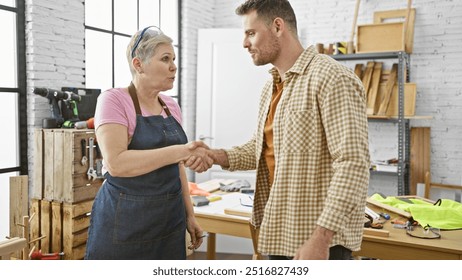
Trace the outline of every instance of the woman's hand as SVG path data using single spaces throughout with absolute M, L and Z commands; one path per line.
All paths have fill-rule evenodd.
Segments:
M 188 249 L 193 250 L 198 249 L 201 245 L 203 242 L 203 231 L 195 219 L 194 216 L 187 218 L 187 230 L 190 235 L 191 239 L 191 243 L 188 247 Z
M 191 153 L 189 156 L 184 162 L 185 166 L 196 172 L 200 173 L 208 170 L 213 165 L 214 161 L 210 155 L 209 148 L 204 142 L 200 141 L 193 141 L 185 145 Z

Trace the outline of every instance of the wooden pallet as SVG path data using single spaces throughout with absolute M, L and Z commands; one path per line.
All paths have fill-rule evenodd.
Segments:
M 89 161 L 84 165 L 81 164 L 82 154 L 81 140 L 85 140 L 87 147 L 86 149 L 87 159 L 89 154 L 88 139 L 95 136 L 94 130 L 86 129 L 37 129 L 34 136 L 35 142 L 34 161 L 34 182 L 31 195 L 31 198 L 70 203 L 74 203 L 88 200 L 94 198 L 102 183 L 102 179 L 90 180 L 87 176 L 87 171 L 89 167 Z
M 42 253 L 59 252 L 64 252 L 64 260 L 79 260 L 84 258 L 86 247 L 86 243 L 88 235 L 88 230 L 90 223 L 90 216 L 93 200 L 76 203 L 69 203 L 54 201 L 32 199 L 30 213 L 38 216 L 38 219 L 34 219 L 31 223 L 31 240 L 41 236 L 45 237 L 37 244 L 36 249 L 42 251 Z

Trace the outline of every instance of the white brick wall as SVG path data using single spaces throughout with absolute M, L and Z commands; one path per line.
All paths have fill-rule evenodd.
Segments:
M 429 121 L 412 121 L 411 126 L 430 126 L 432 131 L 431 148 L 431 168 L 433 180 L 446 183 L 461 184 L 462 165 L 462 83 L 460 78 L 462 71 L 462 55 L 459 50 L 462 39 L 462 1 L 451 1 L 421 0 L 413 3 L 417 11 L 415 26 L 414 51 L 411 57 L 411 81 L 416 82 L 418 93 L 415 113 L 434 117 Z M 27 83 L 30 90 L 34 87 L 84 86 L 84 0 L 26 0 Z M 240 1 L 220 0 L 209 1 L 203 0 L 189 0 L 182 3 L 183 53 L 182 82 L 181 86 L 183 94 L 182 104 L 185 128 L 190 140 L 195 138 L 195 116 L 197 41 L 197 28 L 212 28 L 241 27 L 241 19 L 233 13 Z M 318 42 L 327 43 L 347 40 L 351 31 L 355 0 L 291 0 L 296 13 L 301 39 L 305 46 Z M 397 144 L 395 126 L 389 125 L 371 124 L 370 132 L 371 152 L 373 157 L 392 156 Z M 50 115 L 47 100 L 29 93 L 28 98 L 29 172 L 33 175 L 33 130 L 41 125 L 41 119 Z M 371 23 L 373 11 L 406 8 L 406 0 L 392 0 L 384 1 L 361 1 L 358 24 Z M 393 194 L 394 185 L 384 188 L 380 187 L 392 181 L 386 178 L 373 178 L 370 191 L 376 189 L 387 194 Z
M 42 127 L 42 119 L 51 116 L 49 103 L 47 99 L 32 93 L 33 87 L 45 87 L 59 89 L 63 86 L 72 86 L 79 87 L 84 85 L 84 56 L 84 11 L 83 0 L 65 0 L 61 1 L 47 0 L 26 0 L 26 51 L 28 98 L 28 136 L 29 140 L 28 151 L 29 170 L 30 180 L 29 185 L 32 186 L 34 160 L 33 156 L 34 150 L 33 142 L 35 129 Z

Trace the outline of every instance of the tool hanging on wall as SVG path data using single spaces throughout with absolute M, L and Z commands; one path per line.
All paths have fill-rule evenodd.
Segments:
M 88 159 L 86 155 L 87 146 L 86 139 L 81 139 L 81 153 L 82 151 L 81 165 L 85 166 L 87 163 Z
M 96 171 L 94 168 L 95 159 L 94 154 L 94 139 L 95 138 L 91 137 L 89 139 L 89 167 L 87 172 L 88 180 L 90 180 L 90 179 L 94 181 L 98 176 Z

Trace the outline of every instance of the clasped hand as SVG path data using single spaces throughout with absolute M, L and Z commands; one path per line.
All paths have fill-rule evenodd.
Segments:
M 186 144 L 186 145 L 190 153 L 189 157 L 184 160 L 184 165 L 194 171 L 200 173 L 206 171 L 211 168 L 214 162 L 210 149 L 204 142 L 200 141 L 193 141 Z

